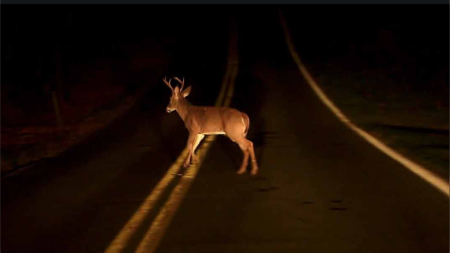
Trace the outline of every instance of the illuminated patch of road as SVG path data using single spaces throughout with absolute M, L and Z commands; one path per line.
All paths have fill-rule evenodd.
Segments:
M 112 242 L 104 252 L 107 253 L 118 253 L 124 250 L 132 237 L 147 216 L 161 198 L 169 185 L 177 175 L 182 177 L 178 183 L 170 194 L 167 200 L 159 212 L 141 241 L 136 251 L 149 253 L 154 252 L 168 227 L 178 207 L 196 176 L 203 161 L 210 147 L 216 136 L 207 136 L 197 152 L 200 162 L 193 165 L 185 170 L 182 169 L 183 163 L 188 154 L 188 148 L 186 147 L 169 169 L 165 175 L 159 182 L 155 188 L 139 208 L 116 236 Z M 228 63 L 227 70 L 223 80 L 221 90 L 215 104 L 216 107 L 229 107 L 234 89 L 234 84 L 237 74 L 238 67 L 237 48 L 237 34 L 234 25 L 230 30 L 230 37 Z
M 147 253 L 154 252 L 167 229 L 175 213 L 197 174 L 200 167 L 209 149 L 211 144 L 214 140 L 216 136 L 207 136 L 197 152 L 200 162 L 188 168 L 186 174 L 183 175 L 177 185 L 171 193 L 168 199 L 152 223 L 150 227 L 144 236 L 135 252 L 142 253 Z
M 178 184 L 174 189 L 166 202 L 141 241 L 136 251 L 138 253 L 152 253 L 158 248 L 159 243 L 166 231 L 182 200 L 186 194 L 196 175 L 208 151 L 216 136 L 212 135 L 205 138 L 204 142 L 197 152 L 200 163 L 194 165 L 189 168 Z M 237 41 L 236 34 L 232 34 L 230 44 L 227 74 L 224 79 L 224 84 L 228 89 L 222 89 L 221 94 L 227 90 L 226 97 L 220 95 L 215 107 L 219 107 L 221 103 L 223 107 L 229 107 L 234 90 L 234 84 L 237 74 L 238 69 L 237 56 Z M 218 100 L 225 98 L 223 104 Z
M 188 154 L 188 150 L 189 149 L 185 148 L 180 155 L 154 189 L 135 213 L 118 234 L 109 246 L 105 251 L 105 253 L 113 253 L 120 252 L 124 249 L 131 238 L 150 211 L 151 211 L 162 195 L 167 187 L 172 181 L 175 177 L 183 163 L 185 158 Z
M 311 76 L 301 61 L 296 51 L 285 19 L 282 12 L 280 10 L 280 20 L 285 34 L 285 38 L 290 52 L 296 64 L 306 80 L 315 93 L 324 104 L 336 115 L 339 120 L 345 124 L 352 130 L 375 147 L 420 177 L 446 195 L 449 196 L 449 183 L 434 173 L 410 160 L 389 147 L 385 144 L 351 122 L 334 104 L 320 88 Z

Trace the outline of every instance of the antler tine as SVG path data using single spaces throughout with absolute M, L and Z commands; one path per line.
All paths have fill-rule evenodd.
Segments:
M 173 93 L 173 89 L 171 85 L 171 80 L 170 78 L 168 83 L 165 76 L 163 80 L 164 82 L 172 91 Z
M 182 91 L 184 86 L 184 78 L 183 76 L 183 81 L 181 81 L 178 77 L 174 77 L 174 79 L 181 83 L 181 87 L 180 91 Z

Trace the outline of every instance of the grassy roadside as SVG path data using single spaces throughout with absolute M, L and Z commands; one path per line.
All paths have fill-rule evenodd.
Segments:
M 421 8 L 411 7 L 407 10 L 397 7 L 376 9 L 360 7 L 357 11 L 342 15 L 346 10 L 340 9 L 342 13 L 332 8 L 320 8 L 323 19 L 314 19 L 318 9 L 292 8 L 285 10 L 288 25 L 299 56 L 317 82 L 334 103 L 356 124 L 397 151 L 448 180 L 449 176 L 449 84 L 448 37 L 444 36 L 448 30 L 447 14 L 439 8 Z M 429 17 L 425 20 L 419 20 L 415 17 L 419 14 Z M 383 19 L 379 19 L 377 10 L 383 13 Z M 314 26 L 306 24 L 314 20 Z
M 21 168 L 30 166 L 39 161 L 57 156 L 91 136 L 122 116 L 138 102 L 147 92 L 155 87 L 163 70 L 170 62 L 169 57 L 163 57 L 164 51 L 152 41 L 146 40 L 138 44 L 132 44 L 124 46 L 123 51 L 128 52 L 119 70 L 113 71 L 111 67 L 116 61 L 105 58 L 94 61 L 80 70 L 78 75 L 74 75 L 76 81 L 79 76 L 81 85 L 72 91 L 73 97 L 77 98 L 76 102 L 62 103 L 61 108 L 64 124 L 60 130 L 57 126 L 53 110 L 36 110 L 32 113 L 19 109 L 9 102 L 8 92 L 2 92 L 3 106 L 2 110 L 1 149 L 1 175 L 5 176 Z M 104 71 L 97 71 L 97 69 L 107 69 Z M 88 76 L 84 73 L 95 73 Z
M 353 122 L 402 154 L 445 178 L 449 177 L 449 124 L 448 117 L 449 113 L 448 100 L 436 94 L 427 94 L 408 89 L 399 91 L 394 79 L 386 78 L 384 69 L 371 68 L 357 74 L 351 69 L 337 69 L 332 66 L 338 66 L 340 62 L 329 63 L 321 67 L 311 64 L 309 68 L 315 74 L 316 80 L 330 98 Z M 325 73 L 317 70 L 321 68 L 327 69 Z M 448 90 L 441 93 L 448 94 Z
M 3 176 L 23 167 L 31 165 L 43 159 L 54 157 L 64 152 L 105 127 L 134 106 L 143 96 L 150 86 L 142 86 L 130 94 L 121 96 L 116 100 L 101 107 L 97 108 L 92 113 L 86 114 L 84 118 L 78 122 L 66 125 L 59 130 L 55 127 L 48 126 L 44 127 L 31 126 L 19 128 L 2 128 L 2 143 L 1 172 Z

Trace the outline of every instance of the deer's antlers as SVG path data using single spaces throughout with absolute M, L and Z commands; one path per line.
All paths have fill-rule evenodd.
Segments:
M 173 93 L 173 89 L 170 83 L 171 83 L 171 79 L 169 79 L 168 83 L 165 76 L 163 80 L 164 82 L 172 91 Z
M 181 83 L 181 87 L 180 92 L 183 91 L 184 83 L 184 76 L 182 82 L 178 77 L 174 77 L 175 80 Z

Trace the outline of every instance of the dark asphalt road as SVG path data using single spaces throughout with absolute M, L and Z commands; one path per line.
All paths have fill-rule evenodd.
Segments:
M 259 176 L 236 175 L 242 156 L 239 148 L 225 137 L 219 136 L 213 144 L 196 178 L 161 242 L 158 252 L 418 252 L 448 252 L 449 200 L 440 192 L 372 147 L 341 124 L 316 97 L 304 81 L 288 52 L 276 12 L 253 13 L 252 20 L 238 21 L 240 61 L 232 106 L 246 112 L 252 121 L 248 138 L 254 142 L 260 169 Z M 122 119 L 86 144 L 59 158 L 10 178 L 2 179 L 2 252 L 102 252 L 153 188 L 181 151 L 186 141 L 187 133 L 177 115 L 164 113 L 170 92 L 161 83 L 143 102 Z M 219 91 L 223 71 L 222 67 L 213 72 L 194 74 L 202 77 L 195 83 L 190 101 L 197 104 L 212 104 Z M 137 236 L 126 250 L 132 252 L 140 240 Z M 141 233 L 145 232 L 151 220 L 145 220 Z M 207 85 L 203 83 L 207 80 L 215 80 Z
M 241 158 L 239 149 L 224 136 L 214 143 L 194 183 L 163 240 L 158 252 L 448 252 L 448 198 L 416 176 L 370 146 L 340 123 L 317 98 L 304 81 L 288 52 L 276 14 L 259 13 L 251 21 L 239 23 L 240 47 L 241 56 L 235 94 L 242 94 L 234 98 L 232 106 L 247 112 L 252 121 L 249 139 L 254 140 L 260 168 L 260 175 L 256 177 L 235 175 L 229 172 L 238 166 Z

